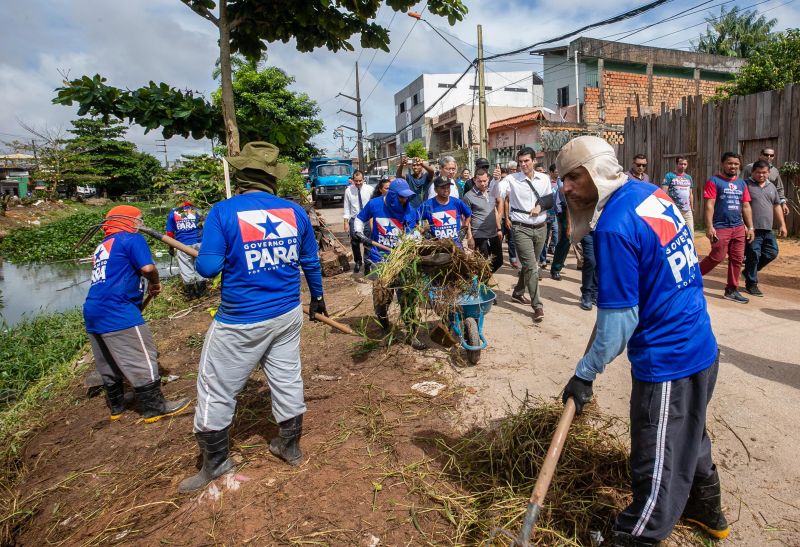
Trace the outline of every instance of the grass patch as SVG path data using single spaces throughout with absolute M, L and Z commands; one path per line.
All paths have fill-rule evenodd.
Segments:
M 33 318 L 24 320 L 13 327 L 0 331 L 0 398 L 0 409 L 16 400 L 34 383 L 51 372 L 56 367 L 72 359 L 87 341 L 81 310 L 76 309 L 67 312 L 40 315 Z
M 51 222 L 35 228 L 20 228 L 10 231 L 6 237 L 0 240 L 0 256 L 14 263 L 20 264 L 41 263 L 73 260 L 90 255 L 103 237 L 101 230 L 90 241 L 76 249 L 75 245 L 89 228 L 101 222 L 106 214 L 115 204 L 110 204 L 101 208 L 80 212 L 56 219 Z M 162 212 L 163 208 L 156 207 L 151 204 L 134 204 L 143 211 L 145 224 L 149 227 L 163 232 L 166 221 L 166 211 Z M 168 249 L 163 243 L 149 240 L 150 245 L 163 250 Z
M 67 393 L 88 370 L 91 358 L 83 359 L 83 355 L 90 351 L 81 311 L 77 310 L 40 316 L 0 333 L 0 384 L 6 392 L 14 394 L 5 406 L 0 407 L 0 462 L 3 466 L 0 475 L 0 519 L 0 545 L 11 545 L 15 534 L 37 510 L 38 498 L 19 499 L 16 483 L 24 470 L 19 456 L 30 434 L 43 426 L 52 408 L 51 401 L 58 400 L 61 405 L 75 404 L 75 399 Z M 180 277 L 165 281 L 162 292 L 145 311 L 147 320 L 166 318 L 189 307 L 183 293 Z

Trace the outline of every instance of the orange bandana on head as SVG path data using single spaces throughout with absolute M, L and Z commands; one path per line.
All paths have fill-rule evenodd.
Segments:
M 134 219 L 136 218 L 141 219 L 142 215 L 142 211 L 136 207 L 128 205 L 120 205 L 112 208 L 106 215 L 106 219 L 110 219 L 104 222 L 103 229 L 106 236 L 123 231 L 134 233 L 138 230 L 138 225 Z M 123 215 L 130 218 L 115 217 L 115 215 Z

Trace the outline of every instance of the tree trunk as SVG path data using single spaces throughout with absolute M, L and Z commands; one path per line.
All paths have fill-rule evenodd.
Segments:
M 230 24 L 227 14 L 227 0 L 219 0 L 219 32 L 220 38 L 219 42 L 220 54 L 220 72 L 222 93 L 221 102 L 226 135 L 226 143 L 229 156 L 236 156 L 240 154 L 239 134 L 235 113 L 232 80 L 230 41 Z

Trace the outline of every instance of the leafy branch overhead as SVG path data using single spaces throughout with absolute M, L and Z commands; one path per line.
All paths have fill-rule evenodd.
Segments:
M 56 104 L 79 104 L 80 112 L 129 120 L 150 130 L 161 127 L 166 138 L 176 135 L 199 137 L 221 136 L 231 155 L 239 155 L 240 144 L 237 110 L 232 80 L 234 55 L 239 54 L 252 62 L 263 58 L 268 43 L 295 40 L 298 51 L 309 52 L 322 46 L 332 51 L 353 50 L 350 38 L 358 34 L 362 48 L 389 50 L 389 30 L 375 22 L 382 0 L 250 0 L 179 0 L 195 13 L 215 26 L 218 31 L 220 81 L 219 112 L 191 91 L 180 91 L 165 84 L 151 83 L 146 87 L 131 91 L 106 86 L 104 78 L 98 75 L 73 80 L 57 90 Z M 429 0 L 426 7 L 430 13 L 447 18 L 451 25 L 462 19 L 468 11 L 461 0 Z M 385 4 L 394 11 L 407 11 L 419 0 L 386 0 Z M 218 120 L 222 117 L 222 131 Z
M 355 49 L 348 39 L 359 33 L 361 47 L 388 50 L 390 41 L 387 29 L 373 21 L 383 2 L 379 0 L 275 0 L 268 2 L 253 0 L 227 0 L 227 17 L 230 25 L 231 53 L 240 53 L 252 59 L 260 58 L 266 49 L 266 42 L 288 42 L 295 38 L 298 51 L 309 52 L 321 47 L 334 51 Z M 430 0 L 426 6 L 430 13 L 447 18 L 451 26 L 462 19 L 468 10 L 460 0 Z M 220 20 L 213 12 L 217 7 L 217 2 L 210 0 L 180 0 L 195 12 L 219 27 Z M 395 11 L 406 11 L 417 4 L 419 0 L 387 0 L 385 4 Z

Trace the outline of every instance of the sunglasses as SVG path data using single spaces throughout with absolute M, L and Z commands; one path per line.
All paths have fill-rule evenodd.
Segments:
M 775 157 L 775 156 L 774 152 L 773 154 L 762 154 L 766 157 Z
M 638 163 L 634 164 L 637 167 L 647 167 L 647 164 L 643 164 Z

